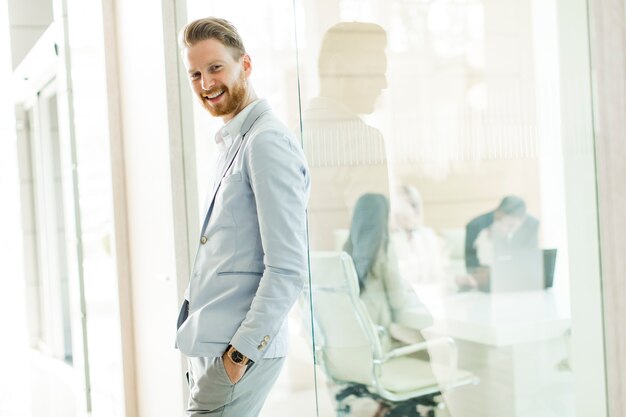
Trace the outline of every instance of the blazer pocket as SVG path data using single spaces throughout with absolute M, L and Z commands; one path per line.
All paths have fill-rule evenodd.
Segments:
M 222 272 L 218 272 L 217 274 L 218 276 L 237 275 L 249 275 L 261 277 L 264 274 L 261 272 L 250 272 L 230 271 L 224 271 Z
M 238 182 L 242 180 L 242 174 L 241 172 L 237 172 L 223 178 L 222 182 L 223 184 L 227 184 L 233 182 Z

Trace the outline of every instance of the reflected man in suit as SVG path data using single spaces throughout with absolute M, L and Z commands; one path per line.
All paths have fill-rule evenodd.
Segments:
M 205 18 L 189 23 L 181 32 L 181 47 L 192 90 L 203 107 L 214 117 L 221 117 L 224 124 L 215 137 L 220 154 L 198 247 L 183 305 L 178 319 L 177 346 L 188 358 L 189 403 L 186 416 L 256 417 L 282 367 L 287 350 L 287 314 L 305 285 L 307 276 L 306 220 L 305 215 L 309 186 L 309 174 L 302 150 L 294 137 L 275 115 L 266 101 L 257 97 L 249 80 L 252 70 L 252 62 L 235 27 L 227 21 L 219 18 Z
M 351 215 L 358 198 L 365 193 L 377 193 L 389 197 L 389 179 L 384 141 L 380 131 L 366 124 L 359 116 L 373 113 L 378 98 L 387 85 L 386 73 L 387 63 L 385 52 L 387 37 L 383 28 L 373 23 L 353 22 L 342 22 L 333 26 L 325 33 L 321 45 L 318 64 L 320 83 L 319 95 L 310 101 L 303 114 L 303 142 L 312 177 L 312 194 L 308 211 L 309 217 L 310 243 L 312 250 L 338 250 L 346 236 L 333 236 L 336 230 L 349 228 Z

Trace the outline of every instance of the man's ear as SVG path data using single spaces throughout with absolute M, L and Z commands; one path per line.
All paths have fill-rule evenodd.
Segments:
M 245 54 L 241 56 L 242 62 L 242 64 L 245 72 L 248 77 L 250 76 L 252 68 L 252 64 L 250 56 L 246 54 Z

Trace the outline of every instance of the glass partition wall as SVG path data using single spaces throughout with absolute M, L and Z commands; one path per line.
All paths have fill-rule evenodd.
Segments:
M 187 0 L 188 20 L 211 15 L 227 18 L 239 28 L 254 63 L 252 82 L 258 94 L 267 98 L 281 118 L 298 133 L 308 159 L 313 181 L 309 207 L 310 285 L 289 318 L 292 338 L 289 359 L 264 411 L 264 416 L 382 416 L 527 417 L 606 416 L 603 347 L 586 2 L 572 1 L 372 0 L 306 0 L 210 2 Z M 215 133 L 221 125 L 194 106 L 195 140 L 198 201 L 204 201 Z
M 585 4 L 523 1 L 439 1 L 304 2 L 300 6 L 305 42 L 300 42 L 303 142 L 312 172 L 313 191 L 309 207 L 312 307 L 318 359 L 326 382 L 319 385 L 320 396 L 330 396 L 338 412 L 404 416 L 417 407 L 424 416 L 438 402 L 437 416 L 547 416 L 604 415 L 603 366 L 600 303 L 588 57 L 578 34 L 586 33 Z M 580 353 L 596 364 L 595 369 L 581 366 Z M 579 400 L 590 396 L 593 408 Z M 596 337 L 577 338 L 590 332 Z

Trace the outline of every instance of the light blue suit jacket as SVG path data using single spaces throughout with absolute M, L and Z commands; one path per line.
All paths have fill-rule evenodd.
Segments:
M 281 357 L 287 354 L 287 338 L 286 317 L 304 286 L 308 278 L 307 254 L 306 209 L 310 185 L 309 173 L 301 147 L 289 131 L 272 112 L 267 101 L 257 102 L 243 122 L 241 133 L 230 147 L 211 197 L 187 291 L 188 306 L 184 302 L 179 319 L 176 344 L 180 351 L 188 356 L 216 357 L 222 354 L 229 343 L 255 362 L 264 357 Z

